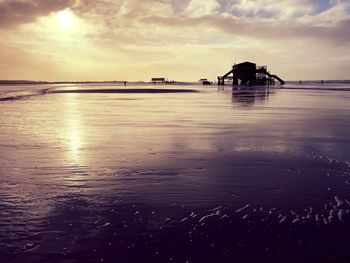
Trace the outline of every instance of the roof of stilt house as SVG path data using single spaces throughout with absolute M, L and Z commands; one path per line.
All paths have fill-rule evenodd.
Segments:
M 234 65 L 236 68 L 242 68 L 247 67 L 251 68 L 256 67 L 256 64 L 251 62 L 245 61 L 247 62 L 244 62 Z

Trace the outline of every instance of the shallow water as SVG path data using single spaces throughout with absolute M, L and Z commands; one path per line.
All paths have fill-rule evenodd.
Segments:
M 111 92 L 106 90 L 126 88 L 100 85 L 0 86 L 0 156 L 0 262 L 142 262 L 245 262 L 259 259 L 274 262 L 316 261 L 327 262 L 345 262 L 350 260 L 346 241 L 350 233 L 350 195 L 350 139 L 350 86 L 345 83 L 334 85 L 306 85 L 290 84 L 283 88 L 243 88 L 239 89 L 195 86 L 135 86 L 132 93 Z M 150 93 L 144 91 L 170 88 L 197 92 L 175 93 Z

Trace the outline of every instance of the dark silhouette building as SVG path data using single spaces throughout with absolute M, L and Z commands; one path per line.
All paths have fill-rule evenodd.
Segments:
M 254 63 L 250 62 L 245 62 L 233 65 L 232 70 L 222 76 L 218 76 L 218 85 L 224 85 L 225 79 L 229 79 L 232 73 L 232 85 L 263 85 L 274 84 L 275 80 L 279 81 L 282 86 L 285 82 L 282 79 L 275 75 L 270 74 L 267 70 L 267 66 L 258 66 Z
M 162 77 L 155 77 L 157 78 L 153 78 L 152 77 L 151 82 L 157 83 L 155 82 L 161 83 L 165 83 L 166 81 L 166 79 Z

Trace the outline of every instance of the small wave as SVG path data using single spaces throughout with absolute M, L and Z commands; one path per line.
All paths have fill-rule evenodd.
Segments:
M 13 92 L 7 93 L 0 95 L 0 102 L 7 101 L 14 101 L 29 98 L 34 96 L 38 96 L 46 94 L 48 92 L 49 88 L 47 88 L 45 89 L 33 91 L 27 91 Z
M 66 89 L 60 90 L 55 87 L 52 88 L 48 88 L 40 90 L 32 91 L 25 91 L 5 93 L 0 95 L 0 102 L 5 101 L 14 101 L 47 94 L 71 93 L 93 93 L 97 94 L 112 93 L 116 94 L 121 93 L 119 94 L 142 93 L 148 93 L 152 94 L 159 93 L 193 93 L 198 91 L 191 89 L 185 89 L 153 88 L 138 88 L 116 89 Z

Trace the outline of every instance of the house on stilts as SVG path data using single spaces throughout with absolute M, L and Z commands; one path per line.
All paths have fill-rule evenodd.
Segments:
M 286 83 L 276 75 L 270 74 L 267 69 L 267 66 L 258 66 L 254 63 L 250 62 L 244 62 L 242 63 L 233 65 L 232 70 L 222 76 L 218 76 L 218 85 L 225 85 L 225 79 L 232 79 L 232 85 L 271 85 L 275 84 L 276 79 L 282 86 Z

